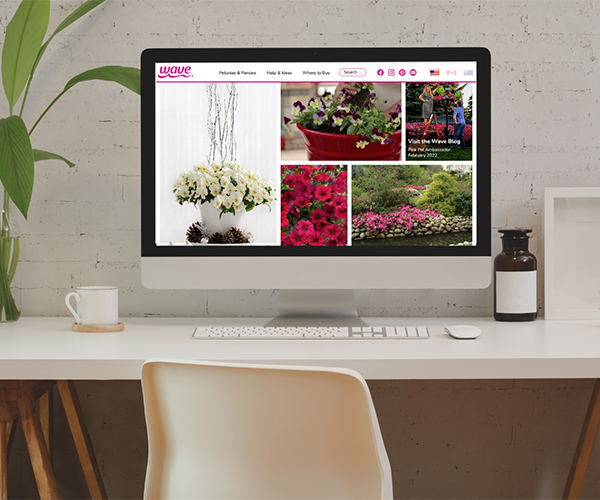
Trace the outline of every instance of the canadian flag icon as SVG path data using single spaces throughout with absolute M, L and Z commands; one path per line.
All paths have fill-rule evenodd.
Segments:
M 455 70 L 447 70 L 447 75 L 451 75 L 455 76 L 457 75 L 457 71 Z

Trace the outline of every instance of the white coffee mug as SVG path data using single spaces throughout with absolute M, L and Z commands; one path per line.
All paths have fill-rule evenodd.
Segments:
M 65 301 L 68 308 L 75 318 L 77 324 L 84 325 L 117 325 L 119 321 L 118 304 L 118 288 L 111 286 L 82 286 L 76 288 L 77 292 L 71 292 L 66 296 Z M 77 311 L 74 310 L 70 303 L 70 297 L 75 297 L 77 304 Z

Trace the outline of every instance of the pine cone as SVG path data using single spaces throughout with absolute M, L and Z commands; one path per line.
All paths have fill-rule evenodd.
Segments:
M 244 243 L 248 243 L 249 241 L 248 237 L 243 233 L 240 229 L 233 227 L 225 234 L 224 238 L 227 237 L 232 241 L 227 242 L 239 244 Z
M 232 232 L 231 229 L 224 234 L 222 239 L 222 243 L 227 244 L 231 244 L 235 243 L 235 237 Z
M 218 243 L 223 243 L 223 236 L 221 233 L 217 232 L 216 232 L 212 234 L 209 240 L 209 243 L 215 244 Z
M 204 223 L 200 222 L 194 222 L 188 229 L 186 235 L 186 240 L 191 243 L 201 243 L 202 238 L 206 237 L 206 232 L 205 228 Z

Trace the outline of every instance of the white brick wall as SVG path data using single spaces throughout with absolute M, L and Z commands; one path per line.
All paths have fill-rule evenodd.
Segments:
M 491 50 L 493 67 L 493 227 L 530 226 L 534 231 L 531 246 L 543 269 L 542 222 L 543 187 L 600 185 L 598 134 L 598 95 L 599 3 L 595 1 L 403 1 L 379 0 L 300 1 L 108 0 L 98 10 L 57 36 L 39 67 L 24 117 L 30 125 L 71 76 L 87 69 L 106 64 L 139 65 L 139 54 L 146 47 L 328 46 L 486 46 Z M 64 294 L 78 284 L 117 284 L 120 288 L 121 316 L 155 315 L 214 316 L 231 314 L 232 303 L 238 315 L 266 316 L 274 312 L 277 296 L 275 291 L 148 291 L 141 286 L 139 266 L 139 97 L 105 81 L 76 85 L 53 109 L 34 133 L 34 146 L 64 155 L 78 164 L 73 170 L 58 162 L 39 163 L 29 221 L 20 221 L 23 238 L 23 310 L 25 315 L 65 315 Z M 377 391 L 389 439 L 407 453 L 392 451 L 393 464 L 414 452 L 405 446 L 421 437 L 456 433 L 450 454 L 438 459 L 441 447 L 418 445 L 423 468 L 396 473 L 398 498 L 537 497 L 559 496 L 566 470 L 590 385 L 582 381 L 573 393 L 571 385 L 547 381 L 542 389 L 528 389 L 524 384 L 467 383 L 426 384 L 398 384 Z M 359 311 L 364 315 L 477 316 L 492 314 L 492 290 L 477 291 L 358 291 Z M 452 401 L 469 402 L 465 394 L 477 395 L 485 405 L 498 409 L 465 422 L 453 417 L 457 427 L 436 429 L 457 411 Z M 51 31 L 81 2 L 52 0 Z M 0 42 L 18 1 L 4 0 L 0 4 Z M 600 475 L 596 453 L 585 494 L 600 497 Z M 394 414 L 408 391 L 413 414 L 395 421 Z M 130 494 L 114 479 L 112 498 Z M 102 441 L 104 424 L 93 424 L 93 434 Z M 542 418 L 546 435 L 536 434 L 536 420 Z M 115 401 L 128 392 L 114 383 Z M 100 411 L 91 398 L 86 402 L 89 412 Z M 6 116 L 8 106 L 1 100 L 0 116 Z M 122 418 L 122 435 L 126 437 L 129 424 Z M 514 415 L 501 412 L 505 404 L 514 409 Z M 572 410 L 572 393 L 577 395 L 577 411 Z M 487 457 L 483 463 L 472 463 L 473 457 Z M 494 253 L 500 249 L 499 238 L 494 238 Z M 144 450 L 137 454 L 143 470 Z M 91 383 L 91 395 L 101 391 Z M 569 439 L 556 441 L 567 431 Z
M 73 74 L 104 64 L 139 65 L 139 54 L 145 47 L 210 46 L 307 46 L 482 45 L 491 48 L 493 60 L 493 165 L 494 227 L 531 226 L 534 230 L 531 246 L 543 269 L 541 231 L 543 187 L 550 186 L 578 186 L 598 184 L 596 130 L 592 117 L 598 106 L 595 48 L 598 40 L 596 25 L 599 10 L 594 2 L 446 2 L 344 1 L 311 2 L 255 1 L 206 2 L 202 1 L 112 0 L 56 37 L 38 70 L 24 117 L 30 124 Z M 273 313 L 277 295 L 270 292 L 227 292 L 228 303 L 219 302 L 220 294 L 203 291 L 185 292 L 154 292 L 143 289 L 139 275 L 139 97 L 107 82 L 86 82 L 75 87 L 54 107 L 33 135 L 34 146 L 63 154 L 78 164 L 71 170 L 59 162 L 38 163 L 30 221 L 21 223 L 23 238 L 23 310 L 26 315 L 65 315 L 61 297 L 71 288 L 83 283 L 114 283 L 121 288 L 121 315 L 172 314 L 172 300 L 152 300 L 152 296 L 173 297 L 179 314 L 206 314 L 206 302 L 213 314 L 225 314 L 233 302 L 239 315 L 268 315 Z M 362 315 L 489 315 L 492 311 L 492 290 L 479 293 L 468 292 L 358 291 L 358 306 Z M 52 5 L 51 30 L 79 3 L 54 1 Z M 0 7 L 0 24 L 4 27 L 18 4 L 7 0 Z M 55 261 L 73 261 L 59 277 L 53 266 Z M 499 238 L 494 238 L 494 251 L 499 249 Z

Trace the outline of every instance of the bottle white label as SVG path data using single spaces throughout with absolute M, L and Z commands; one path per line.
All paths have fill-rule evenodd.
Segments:
M 537 271 L 524 271 L 508 272 L 496 271 L 496 309 L 497 313 L 514 314 L 533 313 L 537 312 Z

